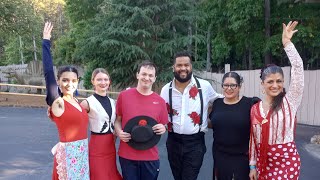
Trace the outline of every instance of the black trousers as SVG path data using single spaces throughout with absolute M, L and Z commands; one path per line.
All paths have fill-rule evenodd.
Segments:
M 214 173 L 216 176 L 217 180 L 249 180 L 249 171 L 250 173 L 249 164 L 249 159 L 248 155 L 242 154 L 230 154 L 218 150 L 213 147 L 213 151 L 214 167 Z
M 203 159 L 206 149 L 204 137 L 204 133 L 202 132 L 196 134 L 190 135 L 183 135 L 170 132 L 166 143 L 169 163 L 175 180 L 196 180 L 202 165 Z

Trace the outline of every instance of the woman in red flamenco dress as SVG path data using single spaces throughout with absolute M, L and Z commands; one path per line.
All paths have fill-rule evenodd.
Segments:
M 54 75 L 53 64 L 50 50 L 51 44 L 50 40 L 51 36 L 51 32 L 53 27 L 48 21 L 45 25 L 43 32 L 42 52 L 43 58 L 43 67 L 46 84 L 47 95 L 46 96 L 46 101 L 49 106 L 49 116 L 55 123 L 57 127 L 59 135 L 59 143 L 56 144 L 52 150 L 54 157 L 54 162 L 52 180 L 89 180 L 88 145 L 87 133 L 88 119 L 88 114 L 80 105 L 77 100 L 73 95 L 77 88 L 79 79 L 78 72 L 76 68 L 72 66 L 66 66 L 59 68 L 57 75 L 57 82 Z
M 294 137 L 296 124 L 296 116 L 297 110 L 302 100 L 304 84 L 304 75 L 303 62 L 295 47 L 291 41 L 292 36 L 296 32 L 295 27 L 299 23 L 290 21 L 287 25 L 283 24 L 282 44 L 292 66 L 290 83 L 288 92 L 286 94 L 284 87 L 284 79 L 281 67 L 274 65 L 268 65 L 261 70 L 261 82 L 265 96 L 263 100 L 256 104 L 251 109 L 251 124 L 250 147 L 249 151 L 250 157 L 250 180 L 288 180 L 286 179 L 295 180 L 299 179 L 300 169 L 300 157 L 297 151 L 296 145 L 294 141 Z

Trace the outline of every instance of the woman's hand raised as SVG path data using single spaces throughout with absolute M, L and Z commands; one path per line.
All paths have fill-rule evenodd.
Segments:
M 297 32 L 299 30 L 295 30 L 296 25 L 297 27 L 298 22 L 296 21 L 290 21 L 286 26 L 283 22 L 282 26 L 283 25 L 282 41 L 284 47 L 286 47 L 287 43 L 289 43 L 290 42 L 293 35 L 293 34 Z
M 46 22 L 44 27 L 43 34 L 43 39 L 45 39 L 50 40 L 51 36 L 51 33 L 53 26 L 51 23 L 52 22 Z

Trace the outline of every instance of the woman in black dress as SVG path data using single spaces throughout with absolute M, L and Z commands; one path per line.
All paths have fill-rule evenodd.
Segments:
M 214 175 L 219 180 L 248 180 L 250 170 L 248 165 L 249 161 L 248 152 L 249 148 L 250 126 L 250 112 L 251 106 L 260 98 L 249 98 L 244 96 L 240 97 L 239 93 L 243 79 L 235 72 L 228 72 L 223 76 L 222 83 L 223 93 L 225 97 L 215 100 L 213 104 L 212 111 L 210 115 L 210 120 L 213 131 L 213 138 L 214 138 L 212 150 L 214 162 Z

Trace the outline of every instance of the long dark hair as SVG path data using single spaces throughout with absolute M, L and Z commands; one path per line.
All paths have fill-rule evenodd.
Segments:
M 269 74 L 274 74 L 278 73 L 281 74 L 283 78 L 284 76 L 282 68 L 274 64 L 270 64 L 265 66 L 261 69 L 260 78 L 263 82 Z M 271 108 L 272 111 L 276 111 L 280 109 L 281 105 L 282 105 L 283 99 L 286 93 L 285 88 L 283 88 L 283 91 L 279 93 L 276 97 L 274 97 L 272 101 Z

